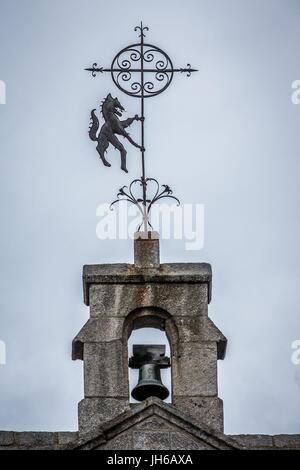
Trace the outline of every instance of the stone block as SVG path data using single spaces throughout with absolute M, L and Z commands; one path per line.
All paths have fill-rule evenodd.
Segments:
M 171 446 L 170 441 L 170 432 L 141 431 L 139 432 L 133 432 L 133 450 L 170 450 Z
M 174 316 L 196 316 L 208 314 L 208 288 L 207 284 L 169 283 L 147 283 L 143 284 L 102 284 L 90 286 L 90 311 L 91 317 L 116 316 L 125 317 L 132 311 L 138 308 L 145 307 L 158 307 L 168 312 Z
M 204 342 L 208 341 L 213 342 L 224 342 L 223 348 L 225 348 L 227 342 L 226 338 L 215 325 L 207 316 L 201 316 L 197 315 L 195 316 L 174 316 L 174 319 L 179 332 L 179 340 L 183 342 L 196 342 L 200 341 Z
M 196 440 L 184 433 L 176 432 L 171 432 L 170 435 L 171 445 L 170 449 L 173 450 L 183 450 L 187 451 L 192 450 L 211 450 L 214 448 L 209 445 L 203 441 L 199 440 Z
M 231 435 L 233 436 L 228 436 L 237 442 L 239 444 L 248 448 L 249 449 L 267 449 L 272 447 L 273 445 L 273 441 L 272 436 L 268 435 Z
M 78 432 L 58 432 L 58 444 L 62 446 L 65 445 L 75 442 L 78 438 Z
M 173 375 L 173 397 L 182 396 L 190 397 L 195 396 L 217 396 L 217 347 L 216 343 L 211 343 L 207 342 L 203 343 L 194 343 L 180 343 L 178 350 L 178 362 L 177 366 L 173 365 L 172 369 Z
M 212 342 L 216 342 L 217 346 L 217 355 L 218 359 L 224 359 L 226 352 L 227 340 L 225 336 L 219 330 L 208 316 L 202 315 L 189 317 L 187 316 L 177 316 L 173 317 L 175 321 L 179 334 L 179 341 L 184 342 L 205 342 L 209 341 Z
M 133 439 L 132 434 L 129 430 L 129 432 L 125 432 L 111 439 L 105 444 L 101 446 L 97 449 L 95 450 L 132 450 L 133 448 Z
M 159 236 L 157 232 L 135 232 L 134 249 L 134 263 L 137 268 L 158 268 L 160 264 L 159 247 Z
M 21 432 L 19 433 L 15 433 L 17 442 L 20 446 L 29 447 L 39 448 L 44 447 L 54 447 L 57 443 L 57 433 L 53 432 Z
M 137 268 L 133 265 L 125 264 L 88 265 L 83 267 L 83 280 L 84 300 L 86 305 L 90 305 L 90 290 L 97 285 L 101 285 L 146 284 L 173 284 L 206 285 L 207 297 L 207 302 L 210 303 L 211 297 L 211 281 L 212 277 L 211 266 L 206 263 L 173 263 L 169 264 L 161 264 L 159 268 L 152 269 L 148 268 Z
M 13 444 L 14 442 L 14 432 L 4 431 L 0 431 L 0 446 L 8 446 Z
M 283 448 L 290 449 L 300 449 L 300 435 L 293 434 L 295 435 L 277 435 L 273 436 L 273 442 L 275 447 L 285 449 Z
M 121 341 L 114 341 L 107 343 L 84 343 L 84 379 L 85 397 L 118 397 L 129 398 L 127 362 L 125 365 L 123 355 L 123 349 Z
M 90 318 L 84 326 L 78 335 L 78 339 L 80 339 L 83 343 L 90 342 L 109 342 L 122 339 L 122 335 L 124 319 L 123 318 L 103 316 L 100 318 Z
M 223 407 L 223 403 L 221 399 L 217 397 L 184 397 L 178 396 L 173 398 L 173 406 L 180 411 L 182 411 L 185 415 L 189 417 L 200 426 L 202 425 L 207 428 L 222 433 L 224 428 Z
M 115 317 L 101 316 L 103 317 L 90 318 L 78 334 L 74 339 L 72 345 L 72 359 L 75 360 L 79 359 L 83 360 L 84 343 L 93 343 L 101 342 L 99 343 L 109 342 L 122 339 L 122 336 L 124 319 L 120 317 Z
M 159 416 L 154 416 L 145 420 L 144 420 L 136 425 L 135 428 L 138 429 L 146 431 L 158 431 L 156 430 L 165 431 L 170 431 L 173 427 L 163 419 L 158 417 Z
M 78 410 L 79 430 L 80 434 L 90 431 L 98 426 L 101 426 L 130 408 L 128 400 L 119 398 L 86 398 L 81 401 L 78 406 Z

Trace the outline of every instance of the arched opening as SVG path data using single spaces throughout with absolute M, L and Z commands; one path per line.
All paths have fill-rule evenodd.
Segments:
M 128 369 L 129 395 L 131 404 L 136 402 L 131 394 L 133 388 L 137 385 L 139 376 L 139 370 L 128 367 L 128 358 L 132 358 L 134 345 L 165 345 L 165 356 L 170 358 L 171 367 L 160 369 L 162 382 L 169 391 L 169 395 L 164 401 L 172 403 L 172 385 L 176 363 L 178 340 L 178 331 L 173 319 L 167 311 L 156 307 L 144 307 L 132 311 L 127 317 L 124 324 L 123 337 L 125 353 L 126 366 Z
M 141 329 L 134 330 L 128 340 L 128 357 L 133 357 L 133 345 L 166 345 L 165 354 L 167 357 L 171 357 L 171 353 L 170 346 L 166 333 L 156 328 L 139 328 Z M 172 388 L 171 371 L 171 367 L 168 368 L 162 368 L 160 372 L 162 384 L 169 390 L 169 395 L 164 401 L 171 404 L 172 398 Z M 139 377 L 139 370 L 128 367 L 128 372 L 130 400 L 131 403 L 138 403 L 132 396 L 132 392 L 133 388 L 137 385 Z

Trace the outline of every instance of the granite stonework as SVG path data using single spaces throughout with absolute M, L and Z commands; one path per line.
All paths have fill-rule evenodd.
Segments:
M 173 406 L 165 403 L 157 398 L 151 397 L 140 404 L 132 407 L 115 418 L 100 426 L 96 427 L 85 433 L 69 433 L 65 432 L 43 433 L 27 432 L 23 433 L 11 432 L 0 432 L 0 450 L 46 450 L 50 449 L 57 450 L 189 450 L 282 450 L 300 449 L 300 435 L 279 435 L 275 436 L 259 435 L 246 435 L 228 436 L 198 424 L 198 420 L 194 419 L 178 410 Z
M 77 432 L 18 432 L 0 431 L 0 450 L 25 450 L 29 449 L 36 450 L 64 450 L 74 447 L 74 442 L 78 441 L 79 435 Z
M 109 422 L 113 418 L 130 409 L 128 398 L 121 399 L 123 398 L 117 397 L 119 398 L 86 398 L 81 401 L 78 406 L 78 419 L 80 424 L 79 427 L 81 433 L 85 433 L 94 428 L 100 425 L 99 423 L 103 424 Z
M 0 432 L 0 450 L 21 449 L 127 450 L 165 450 L 300 449 L 300 435 L 271 436 L 259 435 L 224 436 L 223 401 L 218 397 L 217 376 L 217 361 L 225 358 L 227 340 L 208 316 L 208 307 L 211 297 L 212 271 L 208 263 L 184 263 L 160 264 L 158 234 L 137 234 L 134 244 L 134 264 L 89 265 L 83 267 L 83 282 L 84 300 L 90 311 L 90 318 L 73 340 L 72 357 L 83 361 L 84 377 L 84 397 L 78 406 L 78 432 L 55 432 L 51 433 L 27 432 Z M 165 331 L 170 344 L 171 356 L 172 403 L 168 404 L 152 396 L 140 404 L 130 404 L 128 376 L 128 339 L 134 329 L 152 327 Z
M 73 359 L 81 359 L 84 363 L 85 396 L 79 407 L 79 432 L 86 432 L 90 423 L 99 425 L 119 415 L 121 409 L 125 411 L 129 406 L 128 361 L 127 342 L 132 330 L 146 326 L 159 328 L 166 331 L 171 347 L 172 389 L 174 406 L 196 415 L 201 422 L 209 424 L 219 432 L 223 432 L 223 416 L 222 401 L 218 399 L 217 380 L 217 360 L 224 358 L 227 340 L 208 317 L 208 306 L 211 295 L 211 266 L 205 263 L 159 264 L 159 241 L 156 234 L 153 238 L 138 237 L 134 244 L 134 264 L 96 265 L 84 266 L 83 273 L 84 301 L 90 308 L 90 318 L 73 342 Z M 114 407 L 106 406 L 108 398 L 119 404 Z M 94 399 L 93 404 L 85 400 Z M 180 398 L 185 398 L 184 406 Z M 196 409 L 197 398 L 199 404 Z

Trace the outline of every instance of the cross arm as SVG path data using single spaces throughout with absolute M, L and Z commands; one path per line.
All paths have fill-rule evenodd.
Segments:
M 98 63 L 94 63 L 92 67 L 84 69 L 87 71 L 91 72 L 93 76 L 94 77 L 95 77 L 97 73 L 112 72 L 142 72 L 142 70 L 138 68 L 110 68 L 98 67 Z M 187 73 L 188 78 L 190 75 L 191 77 L 191 73 L 199 71 L 197 69 L 193 69 L 189 63 L 185 68 L 167 68 L 163 69 L 153 68 L 147 68 L 143 69 L 144 74 L 145 73 L 160 73 L 158 72 L 167 73 L 176 73 L 174 72 Z
M 95 77 L 97 73 L 110 72 L 111 72 L 114 70 L 110 68 L 98 67 L 98 64 L 96 63 L 94 63 L 92 67 L 88 68 L 85 68 L 85 72 L 86 71 L 92 72 L 93 77 Z

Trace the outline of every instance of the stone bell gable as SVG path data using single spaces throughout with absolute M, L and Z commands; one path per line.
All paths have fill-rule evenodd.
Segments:
M 73 341 L 72 359 L 83 361 L 84 381 L 84 397 L 78 407 L 78 432 L 0 432 L 0 450 L 18 449 L 65 450 L 169 450 L 300 449 L 300 435 L 248 435 L 228 436 L 224 434 L 223 411 L 223 401 L 218 397 L 217 376 L 217 361 L 224 359 L 227 340 L 207 315 L 211 296 L 212 272 L 210 265 L 205 263 L 183 263 L 159 264 L 159 239 L 139 236 L 134 243 L 134 264 L 118 264 L 85 266 L 83 270 L 83 282 L 84 300 L 90 311 L 90 317 Z M 171 367 L 171 403 L 166 403 L 156 396 L 146 395 L 151 390 L 150 383 L 154 381 L 159 390 L 166 388 L 160 380 L 160 375 L 139 378 L 138 386 L 143 386 L 144 393 L 139 404 L 130 402 L 129 379 L 129 367 L 141 367 L 150 372 L 157 367 Z M 165 332 L 170 345 L 170 358 L 166 357 L 164 345 L 136 345 L 133 349 L 133 357 L 128 358 L 128 339 L 133 331 L 145 327 L 156 328 Z
M 79 405 L 79 430 L 85 432 L 116 417 L 121 413 L 130 409 L 130 402 L 128 376 L 128 339 L 133 330 L 146 327 L 157 328 L 166 332 L 170 345 L 171 355 L 172 404 L 176 409 L 181 410 L 200 422 L 219 432 L 223 432 L 223 403 L 218 397 L 217 382 L 217 361 L 225 357 L 226 339 L 208 317 L 208 307 L 211 297 L 211 286 L 212 274 L 210 265 L 205 263 L 160 264 L 158 239 L 135 239 L 135 261 L 133 265 L 126 264 L 85 266 L 83 270 L 83 285 L 85 302 L 90 308 L 90 318 L 73 342 L 73 359 L 82 359 L 84 366 L 84 398 Z

